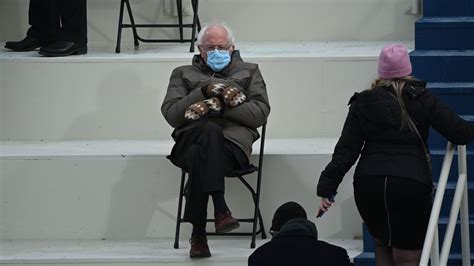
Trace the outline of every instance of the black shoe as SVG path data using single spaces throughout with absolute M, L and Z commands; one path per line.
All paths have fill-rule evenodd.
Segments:
M 24 40 L 13 42 L 6 42 L 4 47 L 8 49 L 10 49 L 14 51 L 32 51 L 42 46 L 43 44 L 37 39 L 33 37 L 29 36 L 28 36 L 23 39 Z
M 61 41 L 58 41 L 40 48 L 39 54 L 46 56 L 55 57 L 74 55 L 78 55 L 85 54 L 87 53 L 87 46 L 86 44 L 82 44 L 71 42 Z

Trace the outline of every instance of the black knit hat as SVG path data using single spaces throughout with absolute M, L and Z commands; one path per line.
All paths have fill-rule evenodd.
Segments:
M 277 208 L 273 217 L 271 226 L 270 231 L 279 231 L 282 226 L 288 221 L 295 218 L 302 218 L 307 219 L 307 215 L 306 212 L 302 206 L 295 202 L 287 202 Z

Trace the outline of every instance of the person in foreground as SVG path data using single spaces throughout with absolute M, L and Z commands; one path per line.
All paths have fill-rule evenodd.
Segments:
M 172 136 L 176 142 L 169 157 L 172 163 L 189 173 L 184 216 L 185 221 L 192 223 L 193 229 L 190 241 L 191 245 L 190 257 L 195 258 L 211 256 L 207 241 L 206 225 L 208 200 L 211 195 L 214 205 L 215 233 L 223 233 L 231 231 L 239 227 L 238 221 L 233 218 L 224 198 L 224 176 L 235 170 L 248 168 L 251 151 L 253 142 L 259 138 L 257 128 L 263 125 L 267 120 L 270 110 L 265 83 L 257 65 L 243 61 L 234 46 L 234 38 L 231 30 L 222 23 L 215 22 L 206 26 L 199 32 L 197 42 L 200 54 L 194 56 L 191 64 L 174 69 L 171 75 L 166 95 L 162 104 L 161 110 L 166 120 L 174 129 Z
M 333 202 L 332 198 L 336 195 L 338 186 L 347 172 L 361 155 L 354 175 L 354 197 L 359 212 L 376 244 L 375 253 L 377 265 L 418 265 L 430 216 L 433 189 L 430 154 L 426 146 L 430 125 L 454 144 L 461 145 L 469 143 L 474 138 L 474 127 L 454 113 L 447 105 L 443 103 L 426 87 L 426 83 L 410 76 L 412 68 L 407 49 L 401 45 L 386 45 L 379 55 L 378 70 L 379 78 L 373 82 L 371 88 L 360 93 L 355 93 L 349 101 L 350 108 L 340 137 L 333 154 L 332 159 L 321 174 L 317 188 L 317 195 L 322 197 L 318 212 L 326 212 Z
M 273 237 L 270 241 L 261 246 L 250 255 L 248 262 L 248 266 L 290 266 L 294 265 L 301 266 L 342 266 L 353 265 L 350 261 L 346 250 L 340 247 L 329 244 L 323 241 L 318 240 L 318 233 L 315 224 L 307 219 L 307 215 L 302 206 L 295 202 L 287 202 L 279 207 L 274 214 L 270 231 Z

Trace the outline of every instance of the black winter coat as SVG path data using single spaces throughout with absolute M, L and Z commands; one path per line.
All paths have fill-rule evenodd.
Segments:
M 350 107 L 341 135 L 337 144 L 331 161 L 321 174 L 317 189 L 318 196 L 328 198 L 337 193 L 337 188 L 344 176 L 361 155 L 354 175 L 354 179 L 366 176 L 391 176 L 411 178 L 432 187 L 432 181 L 422 145 L 417 135 L 406 126 L 401 127 L 401 107 L 391 94 L 395 94 L 393 89 L 388 87 L 378 87 L 354 95 L 349 101 Z M 402 94 L 406 108 L 410 116 L 414 121 L 425 143 L 427 143 L 430 125 L 455 145 L 465 145 L 474 138 L 474 127 L 454 113 L 448 106 L 440 101 L 432 92 L 425 88 L 426 83 L 421 81 L 410 81 L 404 89 Z
M 353 265 L 350 261 L 345 249 L 318 240 L 316 228 L 314 224 L 306 219 L 298 218 L 286 222 L 276 236 L 270 241 L 255 250 L 253 254 L 249 257 L 248 264 L 250 266 L 328 266 L 346 266 Z

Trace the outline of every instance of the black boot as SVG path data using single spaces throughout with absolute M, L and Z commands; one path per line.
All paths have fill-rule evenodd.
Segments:
M 43 43 L 40 42 L 37 38 L 29 36 L 28 36 L 23 39 L 24 40 L 13 42 L 6 42 L 4 47 L 8 49 L 10 49 L 14 51 L 32 51 L 38 48 L 42 47 Z
M 46 46 L 42 47 L 39 52 L 41 55 L 53 57 L 76 55 L 86 54 L 87 52 L 87 45 L 78 43 L 63 41 L 58 41 Z

